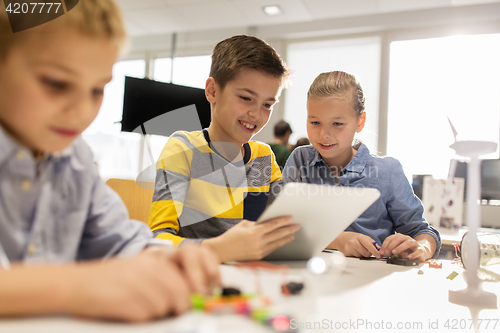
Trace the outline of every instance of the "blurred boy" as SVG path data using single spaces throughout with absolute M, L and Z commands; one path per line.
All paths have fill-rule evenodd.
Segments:
M 3 2 L 0 6 L 0 253 L 2 266 L 0 270 L 0 316 L 13 316 L 43 314 L 69 314 L 87 317 L 136 321 L 143 321 L 185 311 L 190 307 L 190 292 L 206 292 L 209 286 L 218 282 L 217 260 L 207 250 L 194 247 L 176 250 L 165 247 L 152 247 L 142 251 L 151 242 L 152 234 L 146 225 L 128 219 L 127 210 L 117 195 L 100 179 L 89 148 L 79 136 L 96 116 L 102 101 L 104 86 L 110 81 L 113 64 L 126 37 L 119 11 L 113 0 L 84 0 L 65 15 L 47 23 L 19 33 L 11 33 Z M 104 262 L 95 259 L 121 256 Z
M 285 217 L 258 224 L 254 222 L 279 191 L 282 184 L 281 172 L 268 145 L 250 139 L 266 125 L 288 74 L 288 69 L 274 49 L 263 41 L 255 37 L 242 35 L 229 38 L 217 44 L 213 51 L 210 75 L 206 82 L 205 92 L 207 99 L 211 104 L 212 120 L 208 129 L 192 132 L 178 131 L 170 137 L 158 161 L 154 198 L 148 223 L 158 238 L 170 239 L 176 243 L 197 242 L 215 251 L 221 261 L 260 259 L 293 239 L 293 234 L 299 227 L 291 224 L 291 217 Z

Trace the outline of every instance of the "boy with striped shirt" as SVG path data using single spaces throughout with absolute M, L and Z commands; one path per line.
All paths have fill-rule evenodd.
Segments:
M 178 131 L 170 137 L 158 161 L 154 195 L 148 224 L 158 238 L 169 239 L 177 244 L 195 241 L 212 249 L 222 261 L 260 259 L 277 248 L 291 241 L 299 226 L 293 225 L 289 216 L 258 224 L 254 222 L 279 191 L 282 184 L 281 172 L 268 145 L 250 139 L 262 129 L 268 121 L 288 74 L 288 69 L 274 49 L 263 41 L 255 37 L 241 35 L 229 38 L 217 44 L 213 51 L 210 76 L 207 80 L 205 90 L 207 100 L 211 103 L 212 121 L 206 130 L 190 132 Z

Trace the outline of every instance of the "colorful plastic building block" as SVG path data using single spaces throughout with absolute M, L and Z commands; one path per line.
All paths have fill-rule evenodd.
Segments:
M 437 263 L 437 261 L 433 260 L 435 261 L 430 261 L 428 262 L 429 268 L 443 269 L 442 268 L 442 263 Z
M 399 258 L 406 259 L 409 253 L 410 252 L 404 251 L 401 252 L 396 254 L 392 254 L 391 257 L 392 258 Z

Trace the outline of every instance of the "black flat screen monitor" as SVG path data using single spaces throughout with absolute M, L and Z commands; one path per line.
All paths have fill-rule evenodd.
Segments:
M 500 159 L 487 159 L 481 161 L 481 199 L 488 200 L 500 200 Z M 460 177 L 465 179 L 465 188 L 464 199 L 466 198 L 467 186 L 467 163 L 463 162 L 458 162 L 455 174 L 455 177 Z
M 189 131 L 200 130 L 209 126 L 211 121 L 211 107 L 206 98 L 204 89 L 154 81 L 147 79 L 141 79 L 130 77 L 125 77 L 125 85 L 123 109 L 123 113 L 121 123 L 122 127 L 122 131 L 169 136 L 176 130 L 185 130 Z

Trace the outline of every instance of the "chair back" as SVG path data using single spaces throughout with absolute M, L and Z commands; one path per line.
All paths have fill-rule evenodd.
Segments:
M 131 219 L 147 222 L 153 197 L 154 189 L 146 189 L 138 186 L 134 180 L 119 179 L 111 178 L 105 183 L 109 186 L 121 197 L 127 208 Z

